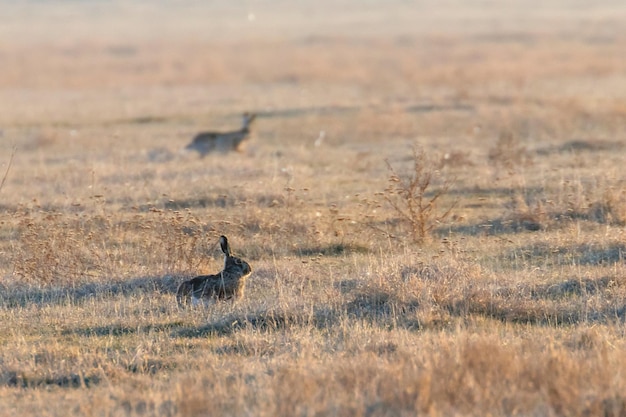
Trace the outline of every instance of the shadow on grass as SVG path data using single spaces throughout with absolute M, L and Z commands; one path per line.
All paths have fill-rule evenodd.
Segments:
M 469 236 L 496 236 L 531 231 L 539 231 L 543 229 L 542 223 L 530 217 L 521 216 L 517 218 L 500 218 L 486 221 L 470 225 L 455 226 L 438 228 L 435 232 L 438 236 L 445 237 L 458 234 Z
M 262 310 L 247 314 L 230 314 L 205 325 L 175 329 L 172 333 L 172 337 L 193 338 L 200 338 L 210 336 L 226 336 L 242 330 L 249 329 L 264 331 L 272 331 L 297 327 L 311 327 L 319 329 L 327 329 L 337 325 L 347 320 L 354 320 L 365 321 L 374 326 L 385 328 L 399 327 L 414 330 L 419 330 L 420 326 L 415 316 L 418 306 L 417 300 L 403 301 L 396 299 L 394 295 L 381 291 L 368 290 L 356 293 L 349 302 L 336 305 L 323 305 L 315 308 L 311 311 L 305 308 L 282 311 L 271 309 Z
M 28 377 L 17 371 L 6 370 L 0 374 L 0 386 L 27 388 L 36 388 L 56 386 L 63 388 L 88 388 L 97 385 L 101 382 L 101 378 L 96 375 L 81 375 L 73 373 L 65 375 L 60 375 L 52 377 Z
M 365 254 L 369 252 L 369 248 L 359 245 L 355 245 L 339 243 L 331 244 L 324 246 L 314 246 L 294 249 L 293 254 L 302 257 L 324 256 L 327 257 L 337 257 L 352 253 Z
M 587 278 L 577 279 L 571 279 L 555 284 L 548 284 L 531 289 L 530 294 L 532 298 L 542 298 L 557 299 L 575 296 L 592 295 L 600 293 L 615 285 L 615 278 L 605 277 L 597 279 L 591 279 Z
M 352 280 L 335 284 L 345 294 L 345 302 L 319 306 L 311 310 L 295 307 L 287 311 L 267 309 L 247 314 L 235 313 L 227 315 L 201 326 L 174 328 L 171 336 L 183 338 L 199 338 L 215 336 L 228 336 L 239 331 L 251 330 L 268 332 L 308 327 L 322 330 L 363 321 L 374 327 L 385 329 L 399 328 L 414 331 L 446 328 L 457 321 L 448 318 L 469 319 L 473 316 L 481 316 L 507 323 L 547 326 L 569 326 L 584 323 L 613 323 L 626 320 L 626 308 L 619 300 L 610 298 L 610 292 L 617 286 L 626 286 L 626 282 L 616 283 L 614 278 L 603 277 L 598 279 L 570 279 L 562 282 L 542 285 L 516 285 L 495 290 L 470 287 L 462 291 L 449 293 L 449 298 L 440 299 L 423 306 L 416 295 L 400 293 L 396 290 L 375 287 L 357 288 Z M 587 303 L 590 296 L 603 296 L 599 304 Z M 434 315 L 423 315 L 419 313 L 433 311 Z
M 467 225 L 443 227 L 436 229 L 435 232 L 438 236 L 445 237 L 454 234 L 460 234 L 470 236 L 496 236 L 523 232 L 528 231 L 538 231 L 545 230 L 549 228 L 558 228 L 571 222 L 579 220 L 601 224 L 609 224 L 622 225 L 622 221 L 613 219 L 620 217 L 614 215 L 611 208 L 604 205 L 596 204 L 588 210 L 584 212 L 551 213 L 548 219 L 541 219 L 537 216 L 530 213 L 515 213 L 510 216 L 487 220 L 478 223 Z
M 155 333 L 169 331 L 175 328 L 179 328 L 184 324 L 181 320 L 167 323 L 132 326 L 118 324 L 114 324 L 103 326 L 92 326 L 80 328 L 63 330 L 61 334 L 64 335 L 76 335 L 89 337 L 92 336 L 119 336 L 135 334 L 142 334 Z
M 393 295 L 388 292 L 381 289 L 371 289 L 366 291 L 363 290 L 357 291 L 355 297 L 345 305 L 345 310 L 349 317 L 365 318 L 363 317 L 371 318 L 386 315 L 392 312 L 392 306 L 391 306 Z
M 345 310 L 349 318 L 363 320 L 384 328 L 397 327 L 414 330 L 418 330 L 421 326 L 415 317 L 415 315 L 420 305 L 416 299 L 400 300 L 396 294 L 392 294 L 382 289 L 370 289 L 357 292 L 353 300 L 345 305 Z
M 496 291 L 476 290 L 459 299 L 448 301 L 442 305 L 451 315 L 459 317 L 467 317 L 473 315 L 479 315 L 509 323 L 555 326 L 574 325 L 582 323 L 613 323 L 617 321 L 622 322 L 626 319 L 626 308 L 620 300 L 610 298 L 610 291 L 617 287 L 625 287 L 626 283 L 610 277 L 603 277 L 598 279 L 574 278 L 562 282 L 536 286 L 524 285 L 502 288 Z M 602 305 L 593 307 L 587 301 L 587 296 L 604 295 Z
M 470 112 L 475 111 L 475 106 L 467 104 L 458 103 L 449 104 L 443 105 L 432 104 L 412 105 L 405 108 L 405 111 L 409 113 L 423 113 L 440 112 L 459 111 Z
M 220 189 L 204 195 L 200 195 L 193 198 L 183 199 L 162 199 L 154 203 L 129 206 L 125 206 L 127 210 L 146 212 L 157 210 L 182 210 L 200 208 L 228 208 L 240 206 L 251 206 L 267 208 L 282 207 L 286 205 L 287 198 L 286 194 L 272 193 L 255 194 L 253 193 L 238 193 L 228 189 Z
M 264 331 L 271 331 L 296 327 L 300 327 L 311 326 L 319 328 L 324 328 L 332 326 L 337 320 L 336 312 L 329 309 L 320 308 L 315 310 L 311 313 L 307 314 L 303 311 L 284 311 L 264 310 L 248 314 L 230 314 L 217 320 L 201 326 L 186 327 L 175 330 L 171 333 L 173 337 L 191 338 L 200 338 L 210 336 L 223 336 L 230 335 L 238 331 L 249 328 Z
M 619 151 L 623 149 L 624 145 L 622 141 L 617 141 L 594 139 L 579 139 L 566 142 L 564 144 L 556 146 L 551 146 L 539 149 L 535 152 L 539 155 L 548 156 L 553 154 L 566 153 L 595 152 L 604 152 Z
M 497 201 L 494 204 L 494 199 L 498 197 L 511 197 L 522 192 L 523 195 L 536 195 L 540 194 L 545 190 L 541 187 L 492 187 L 488 188 L 474 187 L 456 187 L 446 191 L 446 196 L 456 196 L 463 197 L 472 196 L 474 203 L 466 207 L 473 208 L 480 208 L 484 207 L 489 208 L 496 208 L 501 207 L 501 203 Z M 424 194 L 426 197 L 430 197 L 436 193 L 436 191 L 431 191 Z
M 530 266 L 562 266 L 571 265 L 594 266 L 613 265 L 622 262 L 626 259 L 626 245 L 615 243 L 602 247 L 591 244 L 586 244 L 567 246 L 553 246 L 543 243 L 539 243 L 513 249 L 503 256 L 514 269 L 519 269 L 526 268 Z
M 372 106 L 344 106 L 334 105 L 332 106 L 317 106 L 294 108 L 270 111 L 262 111 L 257 113 L 258 117 L 269 118 L 288 118 L 312 115 L 316 115 L 320 116 L 325 115 L 354 114 Z M 442 104 L 428 103 L 424 104 L 409 105 L 404 108 L 407 113 L 425 113 L 438 112 L 461 111 L 467 112 L 476 110 L 474 106 L 460 103 Z
M 57 387 L 62 388 L 90 388 L 100 384 L 103 380 L 101 376 L 94 374 L 71 373 L 52 376 L 29 376 L 20 371 L 10 370 L 4 370 L 0 372 L 0 387 L 35 388 Z M 131 373 L 154 375 L 164 369 L 168 369 L 168 365 L 158 360 L 147 360 L 140 363 L 129 363 L 124 369 Z
M 268 118 L 288 118 L 312 115 L 332 115 L 356 113 L 360 111 L 365 107 L 361 106 L 346 106 L 333 105 L 329 106 L 317 106 L 280 109 L 282 110 L 263 111 L 257 112 L 257 117 Z
M 457 316 L 480 315 L 508 323 L 548 326 L 572 326 L 587 323 L 605 324 L 625 321 L 626 307 L 608 307 L 600 309 L 586 309 L 577 304 L 571 307 L 546 307 L 541 305 L 524 307 L 518 306 L 511 306 L 504 302 L 484 303 L 474 303 L 470 302 L 446 306 L 452 314 Z
M 0 295 L 0 307 L 10 308 L 23 307 L 31 304 L 44 305 L 55 305 L 81 302 L 87 299 L 146 293 L 174 293 L 181 278 L 167 275 L 160 277 L 141 277 L 128 280 L 109 283 L 86 283 L 74 287 L 48 288 L 32 288 L 26 287 L 4 288 Z

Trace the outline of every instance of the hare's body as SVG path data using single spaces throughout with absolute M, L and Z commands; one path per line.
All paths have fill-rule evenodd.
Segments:
M 231 256 L 230 249 L 227 238 L 221 235 L 220 240 L 221 248 L 225 256 L 225 261 L 223 270 L 219 274 L 198 276 L 189 280 L 185 281 L 179 285 L 176 296 L 179 307 L 190 302 L 194 305 L 202 301 L 221 300 L 236 299 L 243 296 L 246 281 L 252 271 L 250 265 L 239 258 Z
M 205 299 L 211 299 L 224 300 L 240 298 L 244 293 L 246 277 L 242 277 L 237 274 L 222 273 L 217 274 L 198 276 L 182 283 L 178 289 L 177 296 L 179 303 L 185 298 L 190 298 L 194 303 L 198 300 Z
M 253 114 L 244 113 L 243 118 L 243 123 L 242 128 L 236 131 L 222 132 L 201 132 L 194 137 L 191 143 L 187 145 L 185 149 L 190 150 L 195 150 L 203 157 L 210 153 L 215 152 L 226 153 L 232 151 L 243 151 L 243 144 L 249 139 L 251 131 L 251 126 L 256 116 Z

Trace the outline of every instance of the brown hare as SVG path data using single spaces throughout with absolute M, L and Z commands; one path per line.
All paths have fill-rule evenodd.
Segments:
M 246 281 L 252 271 L 250 265 L 242 259 L 232 256 L 227 238 L 221 235 L 220 240 L 221 249 L 225 256 L 224 267 L 222 271 L 217 274 L 199 276 L 183 282 L 179 285 L 176 296 L 177 301 L 179 306 L 182 307 L 190 302 L 192 305 L 196 305 L 203 301 L 236 299 L 243 296 Z
M 195 150 L 203 157 L 212 152 L 226 153 L 232 151 L 243 152 L 244 143 L 249 139 L 252 124 L 256 117 L 256 114 L 243 113 L 243 123 L 242 128 L 236 131 L 222 132 L 202 132 L 197 134 L 190 143 L 186 146 L 185 150 Z

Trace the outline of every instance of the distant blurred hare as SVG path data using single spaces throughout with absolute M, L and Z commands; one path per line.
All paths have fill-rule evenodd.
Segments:
M 241 129 L 236 131 L 222 132 L 202 132 L 197 134 L 190 143 L 186 146 L 185 150 L 195 150 L 203 157 L 212 152 L 226 153 L 232 151 L 243 151 L 243 146 L 250 136 L 251 126 L 256 117 L 256 114 L 243 113 L 243 124 Z
M 231 255 L 229 244 L 226 236 L 220 236 L 220 243 L 221 249 L 225 256 L 224 267 L 222 271 L 214 275 L 207 275 L 199 276 L 181 283 L 178 288 L 176 297 L 179 306 L 183 306 L 191 301 L 192 305 L 196 305 L 202 301 L 221 300 L 236 299 L 243 296 L 246 281 L 252 271 L 250 265 L 241 259 Z

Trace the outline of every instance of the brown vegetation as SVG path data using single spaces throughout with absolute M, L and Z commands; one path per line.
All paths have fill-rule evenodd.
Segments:
M 624 167 L 626 107 L 624 6 L 619 2 L 583 5 L 515 1 L 483 9 L 461 3 L 443 8 L 436 3 L 338 2 L 332 14 L 311 1 L 217 4 L 167 2 L 100 5 L 81 2 L 71 13 L 38 1 L 4 5 L 15 18 L 0 25 L 0 38 L 12 40 L 0 50 L 0 300 L 0 415 L 197 416 L 204 415 L 307 416 L 510 415 L 625 416 L 626 368 L 624 328 L 626 317 L 626 182 Z M 220 270 L 223 262 L 216 241 L 227 234 L 254 270 L 241 299 L 204 308 L 178 309 L 175 288 L 186 278 Z M 257 111 L 256 134 L 244 153 L 198 156 L 178 153 L 201 127 L 226 129 L 246 111 Z

